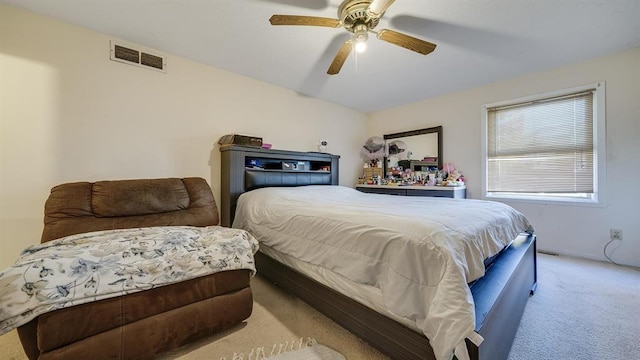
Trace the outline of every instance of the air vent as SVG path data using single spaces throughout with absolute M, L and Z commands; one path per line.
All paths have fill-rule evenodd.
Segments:
M 145 66 L 149 66 L 160 70 L 164 70 L 164 59 L 161 57 L 149 54 L 143 52 L 142 54 L 141 52 L 141 64 Z
M 110 42 L 111 50 L 110 59 L 116 61 L 160 71 L 166 73 L 166 58 L 153 51 L 151 51 L 156 53 L 152 55 L 149 51 L 145 50 L 138 46 L 120 41 L 116 42 L 112 41 Z

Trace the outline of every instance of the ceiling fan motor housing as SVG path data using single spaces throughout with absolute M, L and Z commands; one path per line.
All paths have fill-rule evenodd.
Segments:
M 381 16 L 374 16 L 367 11 L 373 0 L 345 0 L 340 6 L 338 10 L 338 15 L 345 29 L 351 32 L 361 31 L 362 27 L 358 25 L 364 25 L 367 31 L 374 29 L 378 24 Z

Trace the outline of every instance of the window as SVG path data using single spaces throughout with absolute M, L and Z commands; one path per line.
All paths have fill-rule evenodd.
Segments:
M 600 203 L 603 197 L 605 135 L 604 130 L 604 82 L 582 87 L 484 106 L 484 181 L 483 188 L 485 197 L 569 202 L 578 203 Z

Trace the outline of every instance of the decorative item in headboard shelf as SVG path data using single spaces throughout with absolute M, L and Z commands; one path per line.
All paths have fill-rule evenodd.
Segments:
M 221 159 L 221 226 L 232 226 L 238 197 L 244 192 L 263 187 L 321 185 L 338 185 L 339 165 L 340 156 L 327 153 L 290 151 L 282 150 L 257 148 L 248 146 L 230 145 L 220 147 Z

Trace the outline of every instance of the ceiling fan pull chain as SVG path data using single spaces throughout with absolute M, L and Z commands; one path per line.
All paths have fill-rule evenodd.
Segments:
M 358 64 L 359 54 L 356 50 L 354 53 L 355 53 L 355 71 L 357 75 L 358 72 Z M 352 46 L 355 46 L 355 42 L 354 45 Z

